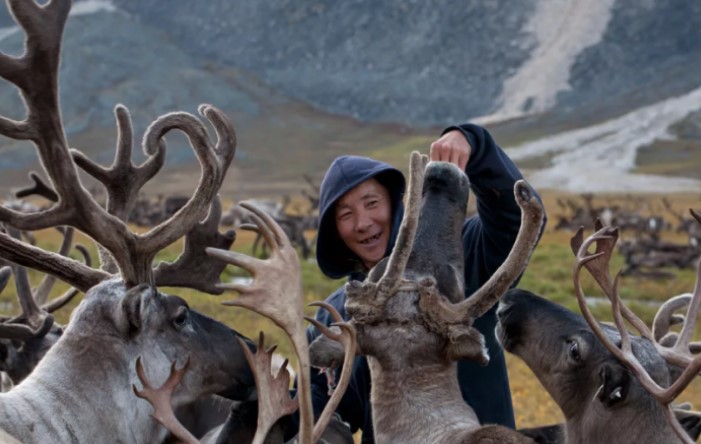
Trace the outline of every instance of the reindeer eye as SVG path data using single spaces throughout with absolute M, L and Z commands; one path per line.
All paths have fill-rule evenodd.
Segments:
M 177 314 L 173 320 L 173 324 L 178 328 L 180 328 L 184 327 L 187 322 L 188 318 L 188 313 L 189 313 L 186 307 L 180 307 Z
M 578 363 L 581 362 L 581 357 L 578 344 L 577 341 L 571 340 L 569 341 L 568 342 L 568 352 L 571 359 Z

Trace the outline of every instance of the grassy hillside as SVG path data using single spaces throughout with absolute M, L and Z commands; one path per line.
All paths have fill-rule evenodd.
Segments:
M 530 290 L 577 311 L 572 282 L 573 255 L 569 248 L 570 233 L 555 231 L 550 227 L 544 235 L 519 286 Z M 290 346 L 279 330 L 270 322 L 241 308 L 221 307 L 220 302 L 235 298 L 235 294 L 226 294 L 219 297 L 181 289 L 164 289 L 184 296 L 192 307 L 226 323 L 249 337 L 256 337 L 259 331 L 264 331 L 270 342 L 279 344 L 279 353 L 292 357 Z M 527 367 L 517 358 L 508 355 L 508 363 L 518 426 L 535 426 L 560 421 L 562 415 Z M 648 304 L 637 304 L 636 301 L 662 301 L 676 294 L 692 291 L 695 281 L 695 272 L 691 270 L 674 271 L 676 278 L 657 281 L 624 277 L 620 286 L 623 297 L 639 313 L 645 321 L 650 322 L 654 311 Z M 323 299 L 344 282 L 330 280 L 320 274 L 313 261 L 302 262 L 305 297 L 308 302 Z M 61 236 L 54 230 L 45 230 L 37 234 L 39 244 L 51 250 L 57 250 Z M 0 296 L 0 303 L 5 313 L 17 312 L 14 300 L 14 288 L 11 283 Z M 250 233 L 240 231 L 233 249 L 250 254 L 253 239 Z M 701 207 L 699 196 L 677 196 L 672 200 L 677 208 Z M 684 393 L 684 398 L 701 408 L 701 387 L 697 384 Z M 546 193 L 544 199 L 552 222 L 559 211 L 554 201 L 559 195 Z M 180 251 L 181 245 L 177 243 L 161 253 L 158 260 L 173 260 Z M 611 320 L 609 307 L 600 303 L 594 310 L 603 320 Z M 588 278 L 583 281 L 588 295 L 603 295 Z M 235 276 L 245 276 L 244 272 L 231 266 L 224 273 L 223 279 L 227 280 Z M 72 306 L 57 313 L 58 322 L 67 323 Z M 65 285 L 59 284 L 53 294 L 58 294 L 66 289 Z M 615 256 L 616 267 L 622 265 L 622 258 Z M 31 275 L 34 282 L 38 282 L 41 277 L 35 273 Z M 307 307 L 307 313 L 311 315 L 315 311 Z

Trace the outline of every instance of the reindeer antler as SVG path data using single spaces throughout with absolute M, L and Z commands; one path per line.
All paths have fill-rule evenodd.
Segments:
M 509 254 L 502 264 L 492 276 L 479 290 L 457 305 L 456 310 L 463 313 L 463 318 L 478 318 L 488 311 L 526 268 L 531 254 L 538 240 L 543 223 L 544 209 L 535 192 L 525 180 L 519 180 L 514 185 L 514 195 L 522 213 L 521 218 L 521 225 L 516 239 Z
M 28 176 L 34 182 L 34 186 L 20 189 L 15 192 L 15 197 L 20 198 L 32 195 L 36 195 L 41 196 L 52 202 L 57 202 L 59 198 L 55 191 L 48 185 L 44 181 L 37 172 L 31 171 Z
M 138 377 L 143 386 L 143 390 L 138 390 L 136 385 L 132 385 L 132 389 L 137 397 L 147 400 L 154 407 L 153 417 L 177 438 L 188 444 L 197 444 L 198 440 L 183 426 L 175 416 L 173 411 L 171 398 L 175 389 L 182 379 L 189 365 L 189 357 L 181 369 L 176 369 L 176 362 L 172 363 L 169 376 L 165 382 L 158 388 L 153 388 L 148 381 L 141 360 L 140 355 L 136 361 L 136 369 Z
M 133 135 L 131 119 L 128 109 L 119 103 L 114 109 L 118 129 L 117 142 L 114 160 L 110 167 L 105 168 L 92 161 L 79 150 L 72 149 L 71 153 L 76 164 L 104 185 L 107 191 L 107 198 L 106 209 L 111 214 L 126 222 L 138 196 L 138 192 L 161 168 L 165 161 L 166 147 L 161 139 L 156 147 L 144 147 L 144 151 L 147 155 L 146 160 L 139 166 L 134 165 L 132 161 L 132 143 Z
M 237 238 L 235 230 L 229 230 L 222 234 L 218 230 L 222 210 L 220 197 L 217 197 L 214 201 L 207 217 L 204 221 L 197 223 L 190 232 L 186 235 L 183 252 L 173 263 L 161 262 L 154 271 L 157 285 L 194 288 L 212 294 L 220 294 L 224 291 L 218 286 L 220 282 L 220 276 L 227 263 L 209 255 L 205 250 L 209 247 L 228 250 Z
M 18 280 L 25 281 L 20 286 L 22 293 L 18 292 L 18 297 L 25 299 L 32 298 L 37 306 L 41 304 L 40 311 L 46 314 L 52 313 L 65 305 L 69 302 L 79 293 L 78 289 L 72 287 L 65 292 L 48 303 L 46 302 L 56 280 L 52 275 L 46 275 L 35 290 L 31 290 L 29 284 L 24 267 L 20 267 Z M 58 227 L 58 229 L 64 236 L 59 252 L 60 256 L 67 256 L 71 246 L 72 241 L 73 229 L 69 227 Z M 19 322 L 27 322 L 27 317 L 24 312 L 21 315 L 10 318 L 3 318 L 3 321 L 6 325 L 15 324 Z M 78 244 L 74 247 L 84 256 L 86 266 L 90 267 L 91 263 L 90 254 L 84 246 Z M 31 337 L 47 333 L 51 325 L 49 324 L 46 329 L 42 329 L 43 333 L 37 333 Z M 11 273 L 11 268 L 7 267 L 8 274 L 7 279 Z M 5 287 L 6 281 L 0 287 L 0 291 Z
M 46 303 L 49 295 L 57 279 L 52 275 L 46 275 L 45 277 L 39 285 L 34 293 L 34 298 L 39 305 Z M 59 255 L 64 256 L 68 256 L 70 250 L 72 245 L 74 229 L 70 227 L 56 227 L 63 234 L 63 240 L 58 252 Z
M 18 324 L 17 319 L 0 324 L 0 337 L 12 339 L 26 340 L 35 337 L 45 335 L 50 329 L 53 324 L 53 316 L 41 309 L 34 298 L 31 288 L 26 268 L 12 263 L 11 267 L 15 282 L 17 297 L 22 313 L 20 317 L 24 322 Z M 20 238 L 20 232 L 12 227 L 7 227 L 8 235 L 16 239 Z
M 266 259 L 258 259 L 234 252 L 208 248 L 207 252 L 210 256 L 245 269 L 253 275 L 253 283 L 249 285 L 241 284 L 219 284 L 220 289 L 238 291 L 239 297 L 235 300 L 222 303 L 227 305 L 244 307 L 270 319 L 283 330 L 291 340 L 299 363 L 298 392 L 300 415 L 299 443 L 310 444 L 320 437 L 328 422 L 330 413 L 325 410 L 317 426 L 312 431 L 313 419 L 310 385 L 310 366 L 308 346 L 304 325 L 303 298 L 299 260 L 296 252 L 286 234 L 270 215 L 249 203 L 244 202 L 239 205 L 251 212 L 253 221 L 270 247 L 270 256 Z M 343 343 L 346 348 L 346 357 L 344 361 L 344 370 L 341 377 L 343 386 L 334 395 L 331 402 L 337 403 L 346 387 L 350 374 L 350 364 L 355 353 L 355 336 L 351 326 L 341 322 L 340 315 L 333 310 L 332 315 L 344 333 L 337 335 L 331 333 L 333 338 Z
M 481 333 L 472 327 L 474 320 L 482 315 L 494 305 L 526 268 L 531 254 L 536 245 L 543 222 L 544 210 L 533 189 L 524 180 L 515 182 L 514 191 L 516 201 L 521 209 L 521 225 L 515 241 L 509 254 L 502 264 L 482 287 L 466 299 L 454 304 L 438 292 L 435 281 L 431 276 L 419 282 L 420 297 L 419 302 L 421 311 L 425 314 L 425 321 L 429 323 L 434 331 L 440 333 L 452 343 L 462 343 L 460 354 L 453 357 L 472 359 L 486 364 L 489 358 L 485 350 Z
M 264 260 L 250 257 L 239 253 L 211 248 L 207 248 L 207 253 L 216 258 L 244 269 L 251 273 L 254 279 L 252 284 L 219 284 L 220 289 L 237 291 L 240 296 L 235 300 L 222 303 L 227 305 L 244 307 L 270 319 L 290 337 L 299 363 L 298 387 L 300 411 L 300 442 L 306 444 L 311 443 L 313 419 L 310 385 L 310 369 L 307 340 L 303 323 L 303 299 L 300 266 L 296 251 L 282 229 L 268 214 L 252 205 L 244 202 L 240 206 L 252 212 L 252 218 L 271 249 L 269 258 Z
M 84 232 L 110 254 L 101 253 L 107 272 L 96 272 L 75 261 L 45 252 L 0 234 L 0 254 L 13 262 L 52 274 L 84 291 L 117 271 L 110 263 L 109 256 L 114 260 L 128 288 L 141 282 L 154 284 L 152 262 L 156 253 L 189 232 L 206 214 L 221 185 L 235 152 L 236 139 L 233 127 L 222 112 L 209 105 L 200 106 L 199 111 L 211 124 L 217 136 L 216 144 L 212 143 L 205 127 L 197 117 L 187 113 L 172 113 L 162 116 L 151 124 L 144 135 L 143 148 L 149 158 L 138 167 L 131 163 L 131 125 L 126 107 L 115 107 L 119 131 L 116 158 L 111 168 L 103 168 L 90 161 L 78 151 L 69 149 L 60 115 L 58 88 L 58 73 L 62 35 L 71 4 L 70 0 L 51 0 L 43 6 L 29 0 L 8 0 L 11 11 L 26 34 L 25 53 L 17 58 L 0 53 L 0 76 L 18 87 L 27 109 L 27 117 L 23 122 L 0 117 L 0 134 L 20 140 L 29 140 L 34 143 L 50 183 L 39 182 L 35 176 L 36 189 L 45 194 L 47 188 L 56 194 L 57 202 L 47 210 L 30 213 L 22 213 L 0 205 L 0 220 L 24 232 L 62 225 L 72 226 Z M 189 201 L 169 219 L 144 234 L 131 232 L 125 221 L 138 189 L 160 169 L 165 153 L 164 135 L 175 129 L 185 133 L 199 160 L 202 172 L 198 185 Z M 75 162 L 104 184 L 108 191 L 108 209 L 103 209 L 84 187 L 79 178 Z
M 596 233 L 589 238 L 586 248 L 594 242 L 596 245 L 596 257 L 593 256 L 582 264 L 589 272 L 610 300 L 612 301 L 617 290 L 614 284 L 617 284 L 618 276 L 615 281 L 611 278 L 609 266 L 614 247 L 618 239 L 618 230 L 615 228 L 604 228 L 598 218 L 595 222 L 595 227 Z M 652 333 L 644 322 L 624 304 L 622 302 L 620 305 L 623 317 L 644 337 L 652 340 Z M 580 227 L 574 236 L 570 239 L 570 245 L 573 252 L 577 257 L 585 243 L 583 239 L 583 228 Z
M 332 330 L 311 317 L 305 317 L 306 320 L 310 322 L 323 334 L 327 337 L 339 343 L 343 346 L 344 356 L 340 378 L 329 400 L 324 408 L 315 425 L 312 440 L 313 444 L 317 442 L 325 430 L 342 397 L 346 390 L 349 383 L 356 351 L 356 332 L 352 322 L 345 322 L 338 311 L 331 305 L 325 302 L 316 301 L 308 305 L 321 307 L 330 312 L 334 322 L 331 326 L 340 328 L 338 332 Z
M 252 444 L 262 444 L 274 424 L 282 417 L 294 413 L 298 407 L 298 398 L 290 399 L 289 392 L 290 375 L 287 369 L 288 360 L 285 360 L 276 375 L 272 375 L 272 357 L 277 345 L 265 350 L 265 341 L 263 332 L 260 332 L 258 346 L 254 355 L 242 339 L 237 338 L 243 350 L 249 365 L 253 372 L 258 393 L 258 416 L 256 432 Z
M 389 296 L 394 294 L 401 283 L 406 265 L 410 256 L 418 223 L 420 209 L 421 195 L 425 168 L 429 158 L 416 152 L 412 152 L 410 159 L 409 187 L 406 213 L 401 225 L 403 229 L 399 231 L 393 254 L 389 257 L 387 268 L 377 284 L 377 295 L 383 304 Z

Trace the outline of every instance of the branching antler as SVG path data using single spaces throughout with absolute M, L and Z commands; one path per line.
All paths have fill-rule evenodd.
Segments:
M 149 157 L 139 166 L 134 165 L 132 161 L 132 143 L 133 135 L 131 119 L 128 109 L 119 103 L 114 109 L 118 129 L 117 142 L 114 160 L 110 167 L 105 168 L 92 161 L 79 150 L 72 149 L 71 153 L 76 164 L 93 177 L 103 184 L 107 191 L 107 199 L 106 208 L 109 213 L 126 222 L 136 201 L 140 189 L 152 178 L 156 175 L 165 162 L 166 146 L 161 139 L 156 147 L 144 147 L 144 151 Z
M 119 132 L 115 161 L 110 168 L 100 167 L 75 150 L 69 150 L 61 120 L 58 93 L 58 73 L 62 34 L 71 4 L 70 0 L 53 0 L 42 6 L 33 1 L 8 0 L 11 12 L 26 34 L 25 54 L 17 58 L 0 53 L 0 76 L 18 87 L 27 109 L 27 117 L 23 122 L 0 117 L 0 134 L 20 140 L 29 140 L 34 143 L 50 183 L 46 184 L 35 176 L 35 192 L 54 191 L 57 201 L 49 209 L 31 213 L 22 213 L 0 205 L 0 221 L 22 230 L 28 231 L 63 225 L 72 226 L 84 232 L 112 256 L 128 288 L 139 283 L 154 283 L 152 263 L 156 253 L 186 234 L 207 214 L 235 153 L 236 139 L 233 127 L 222 112 L 208 105 L 201 105 L 198 112 L 210 121 L 217 135 L 217 144 L 212 144 L 205 127 L 197 117 L 187 113 L 170 113 L 159 118 L 148 127 L 143 142 L 143 149 L 149 157 L 140 167 L 131 163 L 131 125 L 127 109 L 118 105 L 115 110 Z M 202 172 L 197 188 L 187 204 L 166 221 L 144 234 L 131 232 L 125 222 L 138 190 L 160 169 L 165 155 L 165 135 L 175 128 L 185 133 L 199 160 Z M 49 255 L 0 234 L 0 254 L 13 262 L 52 274 L 84 291 L 117 270 L 105 261 L 107 273 L 97 273 L 69 259 Z M 81 184 L 74 159 L 83 168 L 104 184 L 108 191 L 108 208 L 104 210 Z
M 71 301 L 80 291 L 72 286 L 62 295 L 53 299 L 42 306 L 42 309 L 50 313 L 52 313 L 61 308 Z M 79 251 L 83 255 L 85 264 L 87 267 L 91 267 L 91 258 L 87 249 L 82 244 L 76 244 L 75 249 Z
M 45 277 L 37 288 L 34 293 L 34 298 L 38 304 L 42 305 L 46 302 L 53 286 L 57 279 L 52 275 L 46 275 Z M 67 227 L 58 227 L 58 229 L 63 235 L 63 240 L 58 252 L 59 255 L 64 256 L 68 256 L 70 250 L 72 245 L 74 231 L 73 228 Z
M 197 444 L 198 440 L 180 423 L 173 412 L 171 399 L 173 392 L 182 379 L 189 365 L 189 358 L 181 369 L 176 369 L 176 362 L 172 363 L 169 377 L 160 388 L 153 388 L 149 383 L 139 356 L 136 361 L 136 369 L 138 377 L 143 387 L 143 390 L 138 390 L 136 385 L 132 385 L 133 391 L 137 397 L 147 400 L 154 408 L 153 417 L 177 438 L 188 444 Z
M 15 197 L 21 198 L 33 195 L 37 195 L 43 197 L 52 202 L 57 202 L 59 198 L 55 191 L 48 185 L 44 181 L 38 173 L 33 171 L 29 173 L 29 178 L 34 182 L 34 186 L 20 189 L 15 192 Z
M 337 332 L 332 330 L 311 317 L 305 317 L 305 319 L 314 325 L 323 334 L 327 337 L 341 344 L 344 351 L 344 356 L 340 379 L 337 384 L 329 400 L 324 408 L 315 425 L 312 440 L 313 443 L 317 443 L 325 430 L 342 397 L 346 390 L 349 383 L 356 351 L 356 332 L 351 322 L 345 322 L 338 311 L 331 305 L 325 302 L 315 302 L 308 305 L 321 307 L 330 312 L 334 322 L 331 326 L 341 329 Z
M 285 360 L 276 375 L 272 375 L 272 357 L 277 345 L 265 350 L 264 333 L 260 332 L 258 345 L 255 354 L 251 352 L 246 344 L 242 339 L 238 338 L 249 365 L 254 374 L 258 395 L 258 415 L 256 432 L 252 444 L 263 444 L 272 426 L 282 417 L 294 413 L 298 407 L 298 398 L 290 399 L 289 392 L 290 375 L 287 369 L 288 360 Z
M 186 235 L 184 249 L 180 257 L 173 263 L 161 262 L 154 271 L 157 285 L 194 288 L 212 294 L 220 294 L 224 291 L 219 287 L 221 274 L 227 265 L 227 263 L 207 254 L 206 248 L 210 247 L 219 249 L 228 250 L 235 241 L 236 235 L 235 230 L 229 230 L 222 234 L 218 230 L 222 209 L 220 200 L 218 196 L 213 203 L 208 216 L 204 221 L 196 224 L 190 232 Z
M 593 234 L 591 240 L 587 243 L 587 247 L 596 241 L 596 254 L 600 256 L 592 258 L 584 264 L 592 276 L 610 300 L 613 300 L 616 291 L 615 282 L 611 277 L 609 269 L 610 260 L 616 243 L 618 238 L 618 230 L 614 228 L 608 228 L 604 229 L 598 218 L 595 222 L 595 230 L 601 235 Z M 639 333 L 642 336 L 652 340 L 652 335 L 647 325 L 624 304 L 621 304 L 621 311 L 623 316 Z M 577 256 L 584 243 L 583 238 L 583 228 L 580 228 L 577 232 L 571 239 L 570 243 L 572 251 Z M 595 235 L 597 239 L 592 239 Z
M 249 285 L 241 284 L 220 284 L 218 288 L 239 292 L 237 300 L 224 302 L 225 305 L 239 306 L 244 307 L 270 319 L 283 330 L 292 342 L 299 364 L 298 375 L 298 397 L 300 416 L 299 442 L 305 444 L 316 442 L 328 423 L 328 414 L 322 414 L 325 422 L 320 421 L 316 428 L 312 429 L 313 423 L 310 383 L 310 366 L 308 346 L 304 325 L 303 298 L 299 260 L 296 251 L 282 229 L 269 214 L 244 201 L 241 206 L 252 213 L 252 218 L 259 231 L 270 247 L 270 256 L 266 259 L 258 259 L 234 252 L 208 248 L 207 253 L 213 257 L 242 268 L 251 273 L 253 277 L 253 283 Z M 353 361 L 350 356 L 354 356 L 354 332 L 347 331 L 338 336 L 331 334 L 338 340 L 353 347 L 345 361 Z M 344 386 L 333 396 L 342 397 L 350 373 L 345 371 L 342 378 Z M 345 330 L 353 329 L 344 323 L 339 323 L 339 327 Z M 336 320 L 340 322 L 340 315 L 332 313 Z M 351 365 L 344 362 L 344 367 Z
M 50 329 L 53 324 L 53 317 L 39 307 L 33 296 L 26 268 L 12 263 L 11 267 L 15 282 L 17 297 L 22 314 L 19 318 L 0 324 L 0 337 L 9 339 L 26 340 L 36 337 L 45 335 Z M 20 236 L 19 231 L 13 228 L 7 228 L 8 235 L 16 239 Z M 23 322 L 17 322 L 20 318 Z
M 451 358 L 471 359 L 486 364 L 489 358 L 483 345 L 482 333 L 472 327 L 474 320 L 481 316 L 494 305 L 526 268 L 531 254 L 537 242 L 543 224 L 544 210 L 534 191 L 524 180 L 515 183 L 514 190 L 516 201 L 521 209 L 521 227 L 509 254 L 502 264 L 485 284 L 467 299 L 457 303 L 452 303 L 443 295 L 439 293 L 435 279 L 428 277 L 419 282 L 420 297 L 419 302 L 421 311 L 425 314 L 425 321 L 437 332 L 454 344 L 461 344 L 459 355 L 449 356 Z
M 689 351 L 689 340 L 694 321 L 689 322 L 689 327 L 685 324 L 674 348 L 667 348 L 654 341 L 654 336 L 640 319 L 624 306 L 618 292 L 620 277 L 620 271 L 613 280 L 609 272 L 611 255 L 618 236 L 617 229 L 609 227 L 601 228 L 598 223 L 599 230 L 582 242 L 582 229 L 574 236 L 571 243 L 577 258 L 573 275 L 575 292 L 582 314 L 601 343 L 632 372 L 641 384 L 665 409 L 666 417 L 679 437 L 685 442 L 690 443 L 689 437 L 676 419 L 671 403 L 688 385 L 697 375 L 701 367 L 701 356 L 692 357 Z M 654 381 L 633 353 L 630 335 L 624 323 L 624 319 L 629 321 L 643 337 L 650 339 L 663 357 L 669 362 L 683 368 L 682 374 L 668 387 L 662 387 Z M 621 343 L 620 348 L 608 337 L 589 309 L 580 282 L 580 275 L 582 267 L 587 269 L 611 301 L 614 321 L 620 335 Z M 701 296 L 700 284 L 701 278 L 701 263 L 699 275 L 686 320 L 695 319 L 698 312 L 698 302 L 694 305 L 694 299 L 698 300 Z M 588 251 L 591 244 L 597 244 L 594 254 Z M 677 306 L 678 300 L 669 305 Z
M 20 304 L 21 314 L 13 317 L 0 317 L 0 337 L 24 341 L 41 337 L 49 332 L 53 324 L 53 317 L 49 314 L 60 308 L 70 301 L 79 291 L 74 288 L 69 289 L 62 295 L 48 303 L 45 303 L 56 280 L 51 276 L 45 276 L 35 291 L 31 289 L 26 267 L 13 264 L 0 269 L 0 292 L 4 289 L 10 277 L 14 273 L 17 297 Z M 67 255 L 72 242 L 73 228 L 60 228 L 64 238 L 58 254 Z M 75 246 L 84 255 L 88 268 L 90 265 L 90 255 L 82 245 Z M 20 236 L 19 230 L 8 228 L 9 234 L 13 239 Z
M 487 282 L 478 290 L 464 301 L 459 303 L 454 309 L 463 315 L 463 319 L 477 319 L 489 310 L 525 269 L 531 254 L 537 242 L 543 224 L 544 210 L 533 189 L 523 180 L 518 180 L 514 186 L 514 195 L 522 213 L 521 218 L 521 225 L 517 237 L 509 254 L 502 264 Z
M 701 350 L 701 342 L 689 342 L 685 345 L 680 340 L 680 335 L 676 332 L 670 330 L 673 325 L 685 324 L 686 316 L 675 313 L 684 308 L 688 307 L 693 298 L 693 294 L 686 293 L 673 297 L 661 305 L 656 314 L 653 323 L 653 328 L 652 333 L 655 341 L 664 347 L 681 349 L 684 354 L 698 354 Z
M 9 266 L 3 266 L 0 270 L 0 292 L 2 292 L 7 285 L 11 276 L 12 276 L 12 268 Z
M 313 419 L 310 385 L 310 368 L 307 342 L 304 325 L 303 299 L 299 261 L 295 250 L 282 229 L 268 214 L 252 205 L 244 202 L 240 204 L 244 209 L 251 211 L 253 220 L 271 249 L 268 259 L 258 259 L 234 252 L 208 248 L 207 253 L 216 258 L 244 269 L 251 273 L 254 279 L 252 284 L 219 284 L 220 289 L 237 291 L 240 296 L 235 300 L 222 303 L 226 305 L 244 307 L 270 319 L 284 331 L 290 338 L 299 362 L 300 442 L 305 444 L 311 443 Z
M 37 305 L 41 304 L 41 311 L 48 313 L 52 313 L 70 302 L 80 291 L 73 287 L 68 290 L 60 296 L 47 303 L 48 297 L 56 281 L 55 277 L 47 274 L 35 290 L 30 290 L 31 295 Z M 59 255 L 66 256 L 71 246 L 73 234 L 73 229 L 69 227 L 59 227 L 59 231 L 65 236 L 59 251 Z M 91 267 L 91 261 L 90 254 L 84 246 L 78 244 L 74 247 L 83 255 L 87 267 Z M 11 324 L 26 320 L 25 314 L 23 314 L 12 318 L 6 318 L 2 321 Z M 25 288 L 29 288 L 29 283 L 21 287 Z M 6 270 L 11 271 L 10 266 Z M 5 282 L 0 289 L 4 288 Z M 26 274 L 26 270 L 22 273 Z M 10 279 L 8 274 L 7 279 Z

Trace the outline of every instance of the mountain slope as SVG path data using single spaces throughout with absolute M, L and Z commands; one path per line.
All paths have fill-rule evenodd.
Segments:
M 701 66 L 701 3 L 693 0 L 622 1 L 529 0 L 516 3 L 505 0 L 454 2 L 442 0 L 427 3 L 406 0 L 331 2 L 272 0 L 264 2 L 215 0 L 204 3 L 181 0 L 115 0 L 115 4 L 172 36 L 186 51 L 230 65 L 243 67 L 286 94 L 331 112 L 349 115 L 365 121 L 389 121 L 425 126 L 505 112 L 508 117 L 528 112 L 566 112 L 576 117 L 578 108 L 611 115 L 690 91 L 701 84 L 696 73 Z M 526 92 L 516 97 L 514 89 Z
M 77 0 L 67 25 L 60 81 L 64 119 L 70 142 L 103 163 L 111 161 L 115 132 L 113 105 L 123 103 L 131 110 L 137 139 L 156 116 L 178 110 L 194 113 L 200 103 L 213 103 L 233 117 L 240 141 L 230 190 L 245 189 L 255 192 L 286 189 L 305 172 L 320 175 L 334 155 L 346 152 L 373 154 L 402 166 L 409 149 L 425 150 L 443 127 L 471 119 L 488 126 L 534 180 L 553 170 L 566 181 L 546 179 L 536 185 L 579 189 L 583 183 L 614 191 L 621 183 L 585 180 L 583 171 L 606 167 L 612 177 L 633 172 L 658 173 L 699 178 L 701 135 L 692 129 L 700 125 L 701 107 L 693 98 L 701 84 L 701 2 L 662 0 L 631 2 L 620 0 L 527 0 L 515 3 L 504 0 L 453 2 L 438 0 L 430 3 L 407 0 L 329 2 L 276 0 L 265 1 Z M 194 155 L 181 136 L 169 136 L 168 167 L 177 169 L 161 183 L 188 189 L 194 180 Z M 0 188 L 24 180 L 13 171 L 37 166 L 32 148 L 0 139 L 0 171 L 14 170 L 0 178 Z M 4 9 L 0 12 L 0 49 L 17 55 L 24 39 Z M 20 119 L 23 109 L 14 87 L 0 82 L 0 114 Z M 657 181 L 631 181 L 657 190 Z M 698 182 L 680 182 L 697 190 Z

